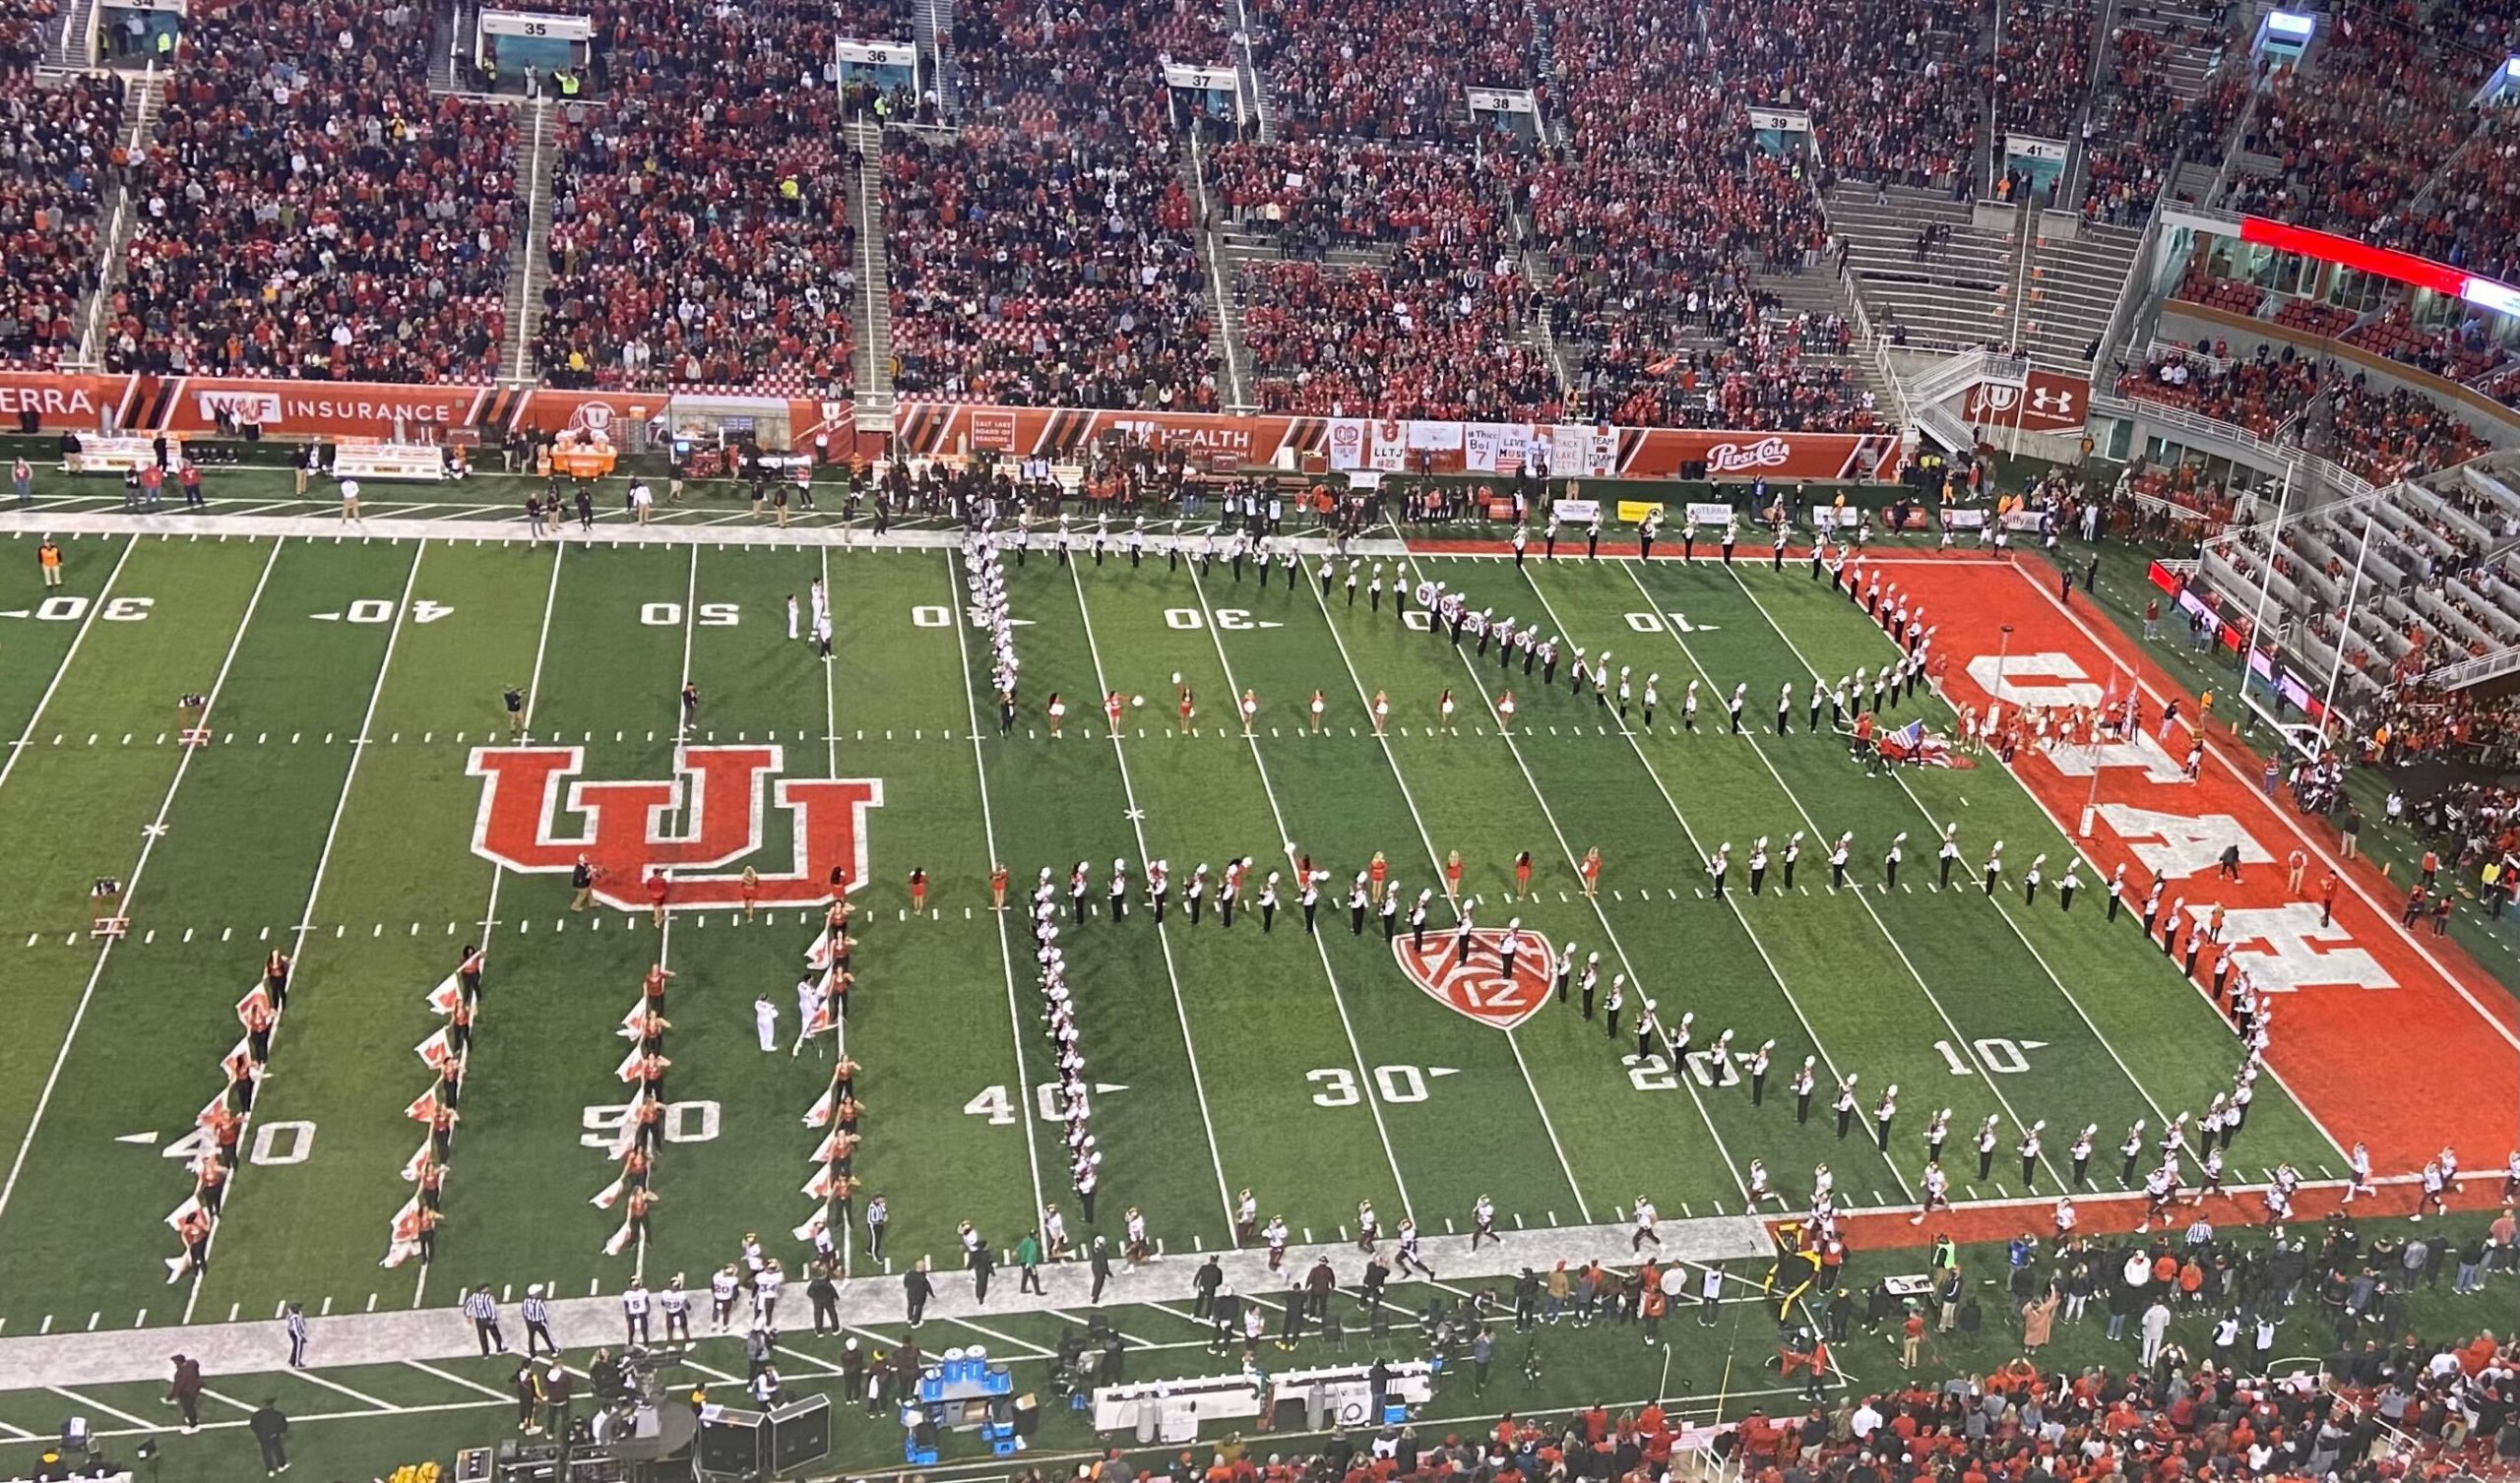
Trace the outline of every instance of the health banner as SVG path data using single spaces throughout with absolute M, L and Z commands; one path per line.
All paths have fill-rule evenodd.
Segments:
M 1200 467 L 1252 466 L 1396 472 L 1419 463 L 1435 471 L 1510 474 L 1539 460 L 1557 477 L 1668 477 L 1889 482 L 1900 467 L 1900 440 L 1891 433 L 1805 433 L 1496 423 L 998 406 L 905 400 L 894 411 L 892 453 L 907 457 L 958 456 L 984 450 L 1073 462 L 1093 443 L 1115 436 L 1184 451 Z M 38 430 L 98 429 L 109 416 L 123 432 L 214 433 L 225 423 L 254 425 L 272 439 L 434 441 L 458 429 L 476 430 L 488 442 L 515 428 L 541 431 L 648 421 L 679 405 L 787 407 L 790 442 L 802 446 L 816 432 L 852 426 L 848 402 L 723 396 L 693 390 L 577 391 L 515 385 L 412 385 L 263 379 L 0 372 L 0 424 L 30 416 Z M 835 447 L 855 446 L 853 438 L 834 437 Z

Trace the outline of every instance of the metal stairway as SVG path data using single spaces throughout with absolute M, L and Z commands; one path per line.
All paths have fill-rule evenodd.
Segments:
M 850 207 L 857 247 L 859 284 L 852 383 L 855 424 L 862 431 L 891 432 L 894 418 L 894 389 L 890 330 L 889 258 L 886 240 L 882 185 L 882 128 L 870 119 L 858 119 L 848 124 L 848 140 L 865 163 L 850 179 Z
M 522 247 L 511 266 L 504 303 L 511 340 L 506 372 L 512 379 L 529 380 L 538 373 L 530 349 L 539 321 L 541 290 L 548 277 L 547 248 L 552 226 L 554 179 L 557 173 L 555 104 L 550 98 L 517 102 L 522 139 L 517 172 L 527 191 L 527 223 Z

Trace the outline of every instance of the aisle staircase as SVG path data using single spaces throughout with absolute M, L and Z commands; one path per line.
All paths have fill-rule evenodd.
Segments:
M 1223 374 L 1223 393 L 1227 410 L 1239 413 L 1258 410 L 1249 390 L 1252 383 L 1248 357 L 1239 338 L 1239 324 L 1215 223 L 1214 206 L 1204 181 L 1202 146 L 1196 131 L 1189 133 L 1179 160 L 1179 169 L 1199 208 L 1198 241 L 1201 257 L 1206 273 L 1212 309 L 1211 351 Z
M 99 0 L 70 0 L 61 9 L 46 37 L 44 61 L 48 67 L 85 72 L 97 64 L 94 13 Z
M 847 125 L 848 139 L 865 162 L 850 184 L 851 219 L 856 234 L 859 284 L 852 383 L 856 425 L 861 431 L 890 432 L 894 422 L 894 393 L 889 312 L 889 256 L 886 242 L 881 180 L 882 129 L 870 119 L 858 119 Z
M 2074 225 L 2074 238 L 2037 236 L 2033 243 L 2020 341 L 2038 365 L 2082 375 L 2092 363 L 2091 348 L 2105 334 L 2136 264 L 2142 232 L 2081 220 Z M 2033 214 L 2034 226 L 2045 215 Z
M 547 98 L 516 101 L 521 140 L 517 173 L 527 192 L 527 221 L 522 246 L 512 263 L 504 303 L 510 341 L 506 372 L 512 379 L 530 379 L 536 374 L 530 347 L 540 317 L 540 294 L 548 276 L 548 243 L 552 227 L 553 199 L 559 166 L 554 100 Z
M 99 243 L 98 282 L 85 308 L 81 345 L 75 358 L 64 362 L 63 370 L 102 371 L 104 312 L 125 276 L 127 264 L 126 246 L 136 225 L 141 205 L 127 184 L 116 190 L 105 216 L 105 228 Z M 126 79 L 124 148 L 133 160 L 139 160 L 157 111 L 162 100 L 166 77 L 158 72 L 153 60 L 139 77 Z

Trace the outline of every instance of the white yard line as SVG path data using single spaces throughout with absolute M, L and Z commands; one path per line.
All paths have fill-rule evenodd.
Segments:
M 460 1375 L 417 1360 L 407 1359 L 401 1362 L 406 1366 L 447 1383 L 506 1401 L 514 1401 L 512 1395 Z
M 119 937 L 105 939 L 57 1050 L 5 1180 L 0 1182 L 0 1212 L 4 1214 L 57 1086 L 62 1071 Z M 144 833 L 142 846 L 129 876 L 125 878 L 124 911 L 128 911 L 180 786 L 200 749 L 187 747 L 183 752 L 151 825 Z M 207 695 L 203 724 L 208 724 L 284 541 L 276 540 Z
M 5 784 L 17 762 L 29 747 L 40 721 L 99 614 L 108 603 L 113 586 L 140 540 L 128 539 L 101 587 L 91 600 L 69 647 L 37 702 L 17 741 L 0 760 L 0 784 Z
M 1371 1082 L 1371 1075 L 1325 942 L 1317 933 L 1308 933 L 1324 972 L 1330 993 L 1355 1067 L 1360 1086 Z M 1259 778 L 1280 841 L 1291 841 L 1294 837 L 1286 821 L 1255 733 L 1246 724 L 1242 734 Z M 1369 1096 L 1365 1099 L 1406 1214 L 1414 1221 L 1414 1207 L 1378 1097 Z M 1230 698 L 1242 693 L 1212 616 L 1203 625 L 1212 641 Z M 1209 605 L 1194 566 L 1189 574 L 1204 613 Z M 1076 577 L 1081 610 L 1085 606 L 1080 575 Z M 1297 577 L 1309 586 L 1309 575 L 1297 572 Z M 1296 881 L 1298 893 L 1312 883 Z
M 2421 944 L 2416 935 L 2399 924 L 2397 914 L 2372 897 L 2354 873 L 2281 808 L 2265 804 L 2265 811 L 2273 815 L 2310 853 L 2392 930 L 2404 946 L 2439 974 L 2502 1040 L 2520 1050 L 2520 1033 L 2478 999 L 2470 987 Z M 2014 571 L 2083 634 L 2105 657 L 2114 659 L 2115 653 L 2074 610 L 2062 604 L 2026 571 L 2016 567 Z M 2263 798 L 2253 782 L 2220 747 L 2208 746 L 2205 751 L 2254 797 Z M 2166 706 L 2168 699 L 2131 664 L 2127 670 L 2158 706 Z
M 1040 1358 L 1055 1358 L 1055 1351 L 962 1318 L 945 1318 L 944 1322 L 955 1324 L 986 1337 Z
M 2100 1029 L 2078 998 L 2033 944 L 2000 896 L 1993 902 L 1998 912 L 2075 1012 L 2095 1039 L 2135 1088 L 2164 1128 L 2171 1126 L 2173 1117 L 2152 1094 L 2112 1043 Z M 1999 770 L 2019 788 L 2040 813 L 2058 829 L 2064 846 L 2090 863 L 2097 877 L 2102 874 L 2100 862 L 2087 855 L 2065 827 L 2063 820 L 2054 815 L 2030 787 L 2015 768 L 2006 767 Z M 1735 573 L 1734 580 L 1772 630 L 1776 631 L 1805 669 L 1816 679 L 1823 679 L 1755 595 Z M 2347 1156 L 2344 1147 L 2310 1111 L 2307 1105 L 2269 1066 L 2267 1071 L 2343 1161 Z M 1894 768 L 1890 773 L 1922 818 L 1932 824 L 1932 815 L 1898 769 Z M 2182 973 L 2180 978 L 2211 1007 L 2212 1001 L 2204 986 Z M 1976 1056 L 1974 1040 L 1971 1045 L 1973 1059 L 1984 1059 Z M 1883 640 L 1897 647 L 1884 632 Z M 2233 1048 L 2239 1050 L 2238 1043 L 2235 1039 Z M 1936 695 L 1942 695 L 1940 688 L 1935 686 Z M 2218 1009 L 2215 1018 L 2221 1021 Z
M 107 1408 L 62 1390 L 55 1392 L 132 1424 L 128 1429 L 96 1430 L 92 1435 L 101 1439 L 164 1435 L 181 1431 L 180 1423 L 154 1423 Z M 514 1397 L 504 1396 L 496 1400 L 448 1402 L 397 1407 L 385 1414 L 400 1416 L 443 1414 L 516 1404 Z M 365 1409 L 293 1416 L 288 1418 L 292 1425 L 331 1421 L 372 1419 L 380 1413 Z M 233 1420 L 206 1422 L 198 1429 L 203 1432 L 247 1428 L 250 1418 Z
M 382 1411 L 398 1410 L 396 1404 L 373 1397 L 345 1385 L 324 1378 L 312 1368 L 296 1368 L 287 1372 L 292 1377 L 321 1387 Z
M 1725 900 L 1819 1057 L 1822 1068 L 1834 1081 L 1842 1079 L 1834 1058 L 1791 986 L 1791 981 L 1774 960 L 1741 905 L 1728 894 Z M 1701 861 L 1710 857 L 1655 767 L 1631 732 L 1625 738 L 1688 841 L 1692 851 Z M 1523 576 L 1561 637 L 1569 633 L 1527 568 Z M 1887 1153 L 1881 1155 L 1893 1178 L 1911 1199 L 1915 1191 Z M 1670 1036 L 1666 1024 L 1665 1036 L 1668 1049 Z
M 1034 1211 L 1027 1227 L 1038 1232 L 1048 1205 L 1040 1168 L 1034 1100 L 1024 1043 L 1025 1028 L 1008 919 L 1014 907 L 992 910 L 1002 965 L 1014 1062 L 1018 1081 L 1018 1120 L 1024 1127 L 1028 1163 L 1034 1195 Z M 950 603 L 947 614 L 956 634 L 985 843 L 993 870 L 1004 867 L 996 836 L 968 641 L 970 618 L 961 587 L 958 553 L 946 557 Z M 828 573 L 827 551 L 823 565 Z
M 821 660 L 825 681 L 826 777 L 839 777 L 836 712 L 836 658 L 826 657 Z M 853 1221 L 844 1219 L 839 1243 L 842 1259 L 842 1280 L 853 1274 Z M 830 594 L 831 588 L 828 550 L 818 553 L 818 569 L 824 595 L 826 622 L 833 622 Z M 837 1017 L 833 1029 L 836 1062 L 847 1057 L 847 1017 Z M 802 637 L 811 651 L 814 641 L 809 629 Z M 1037 1205 L 1039 1193 L 1038 1172 L 1036 1178 Z M 1027 1123 L 1028 1137 L 1032 1130 Z
M 1182 987 L 1169 939 L 1168 923 L 1156 929 L 1180 1026 L 1205 1137 L 1209 1147 L 1227 1232 L 1234 1231 L 1233 1204 L 1215 1132 L 1215 1121 L 1206 1095 Z M 1108 736 L 1122 784 L 1127 811 L 1142 862 L 1155 858 L 1146 840 L 1142 810 L 1138 805 L 1119 733 L 1113 728 Z M 1088 611 L 1080 573 L 1069 563 L 1081 622 L 1096 674 L 1098 696 L 1111 694 Z M 1018 1114 L 1029 1117 L 1032 1109 L 1023 1107 Z
M 2039 964 L 2051 983 L 2074 1010 L 2093 1037 L 2103 1048 L 2142 1097 L 2162 1126 L 2166 1128 L 2172 1124 L 2171 1115 L 2153 1095 L 2089 1015 L 2078 998 L 2036 947 L 2026 932 L 2014 918 L 2002 896 L 1998 895 L 1992 902 L 2007 926 Z M 1804 669 L 1816 679 L 1823 679 L 1763 604 L 1736 571 L 1733 576 L 1734 581 L 1771 629 L 1775 630 Z M 1894 768 L 1890 773 L 1921 818 L 1929 826 L 1937 826 L 1932 814 L 1899 771 Z M 2069 835 L 2064 835 L 2064 848 L 2081 855 L 2079 847 Z M 2001 771 L 2018 780 L 2018 774 L 2007 767 Z M 1640 581 L 1637 588 L 1651 600 L 1651 593 L 1646 593 Z M 2044 805 L 2039 804 L 2043 817 L 2053 817 L 2047 814 Z M 2100 870 L 2099 862 L 2091 860 L 2095 873 Z M 2036 795 L 2031 794 L 2031 801 L 2038 806 Z M 1938 825 L 1934 832 L 1939 834 Z M 1696 662 L 1692 654 L 1691 663 Z
M 564 552 L 566 543 L 554 543 L 551 573 L 546 589 L 545 609 L 541 619 L 522 715 L 524 736 L 532 738 L 534 712 L 536 708 Z M 492 861 L 492 877 L 480 925 L 479 944 L 485 955 L 497 925 L 497 909 L 506 868 Z M 431 1263 L 422 1262 L 416 1274 L 411 1307 L 423 1307 Z M 475 1011 L 475 1033 L 479 1025 L 477 1005 Z M 495 744 L 495 738 L 485 738 L 485 744 Z
M 1579 859 L 1523 756 L 1519 742 L 1500 726 L 1499 733 L 1571 870 L 1579 869 Z M 1677 1067 L 1679 1083 L 1687 1089 L 1716 1148 L 1746 1205 L 1749 1190 L 1687 1069 Z M 1598 897 L 1587 896 L 1587 903 L 1631 982 L 1635 984 L 1641 1001 L 1645 996 L 1645 979 L 1619 939 Z M 1494 700 L 1472 658 L 1453 647 L 1455 657 L 1460 661 L 1490 714 L 1494 714 Z M 1422 582 L 1423 574 L 1413 552 L 1405 558 L 1409 573 Z M 1395 591 L 1395 603 L 1408 601 L 1409 593 Z M 1431 613 L 1429 635 L 1433 642 L 1445 642 L 1434 633 Z
M 1860 891 L 1849 892 L 1869 919 L 1941 1021 L 1950 1031 L 1954 1042 L 1969 1046 L 1968 1053 L 1989 1094 L 2018 1131 L 2027 1134 L 2033 1121 L 2023 1119 L 2002 1092 L 1991 1070 L 1983 1064 L 1983 1058 L 1957 1023 L 1929 982 L 1910 958 L 1880 916 L 1869 896 Z M 1798 792 L 1789 785 L 1759 745 L 1756 737 L 1744 732 L 1752 751 L 1798 816 L 1803 819 L 1816 842 L 1832 837 L 1807 811 Z M 1665 623 L 1665 632 L 1679 649 L 1692 667 L 1712 685 L 1713 678 L 1672 624 Z M 2042 1148 L 2040 1159 L 2059 1188 L 2070 1189 L 2072 1184 L 2055 1167 Z M 1641 595 L 1651 602 L 1651 595 L 1643 587 L 1634 568 L 1627 568 L 1627 574 Z M 1800 653 L 1775 625 L 1772 619 L 1768 619 L 1769 625 L 1801 661 Z M 1893 1175 L 1907 1188 L 1906 1179 L 1894 1160 L 1885 1160 L 1891 1162 Z M 1804 668 L 1816 676 L 1805 661 Z M 1557 621 L 1552 611 L 1551 622 Z
M 129 1423 L 135 1427 L 150 1431 L 168 1430 L 166 1426 L 106 1405 L 75 1390 L 59 1387 L 49 1387 L 48 1391 L 81 1406 Z
M 1589 1205 L 1513 1028 L 1504 1034 L 1567 1183 L 1586 1223 L 1594 1219 Z M 1374 736 L 1405 801 L 1426 853 L 1430 872 L 1440 871 L 1443 862 L 1385 734 L 1378 732 Z M 1371 702 L 1317 581 L 1307 580 L 1304 585 L 1314 597 L 1361 705 L 1371 713 Z M 1190 572 L 1204 610 L 1206 599 L 1194 566 Z M 1208 626 L 1215 631 L 1217 625 L 1212 611 L 1208 613 Z
M 680 685 L 692 682 L 692 660 L 696 631 L 697 578 L 701 546 L 697 542 L 691 546 L 685 600 L 681 612 L 684 642 L 679 675 L 671 705 L 674 723 L 671 779 L 675 784 L 668 828 L 678 834 L 683 827 L 683 814 L 689 787 L 684 775 L 684 734 Z M 673 912 L 667 908 L 659 927 L 658 967 L 669 966 L 669 949 Z M 647 1241 L 643 1228 L 638 1238 L 634 1255 L 633 1277 L 644 1282 Z
M 351 794 L 401 635 L 407 630 L 407 616 L 427 547 L 421 546 L 414 551 L 357 733 L 291 943 L 289 988 L 299 989 L 296 965 L 302 960 L 308 937 L 313 929 L 316 906 Z M 191 1324 L 206 1274 L 207 1257 L 215 1250 L 218 1234 L 239 1186 L 246 1159 L 230 1169 L 220 1214 L 213 1219 L 204 1243 L 204 1264 L 194 1269 L 182 1321 Z M 270 1039 L 277 1045 L 282 1026 L 276 1020 Z M 247 1110 L 243 1123 L 250 1125 L 253 1110 Z M 256 1110 L 265 1104 L 259 1095 L 254 1100 Z

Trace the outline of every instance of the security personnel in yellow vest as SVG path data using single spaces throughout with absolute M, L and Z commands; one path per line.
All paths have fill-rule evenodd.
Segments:
M 794 175 L 783 175 L 779 182 L 778 189 L 782 203 L 789 212 L 801 214 L 801 185 Z
M 176 42 L 173 27 L 166 27 L 158 30 L 156 33 L 156 50 L 158 62 L 172 65 Z
M 573 69 L 566 67 L 556 69 L 553 75 L 563 101 L 574 101 L 580 94 L 582 84 L 580 79 Z

